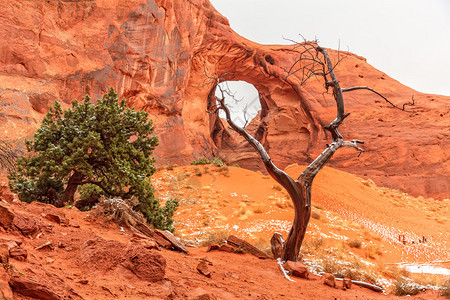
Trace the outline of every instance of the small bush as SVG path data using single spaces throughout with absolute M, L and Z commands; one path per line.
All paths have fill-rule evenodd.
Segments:
M 212 159 L 209 163 L 214 164 L 216 166 L 221 167 L 227 165 L 219 158 L 216 157 Z
M 448 280 L 443 284 L 441 288 L 441 292 L 440 294 L 445 297 L 448 298 L 450 298 L 450 279 Z
M 419 294 L 419 293 L 424 291 L 424 290 L 423 286 L 417 284 L 412 282 L 405 279 L 401 279 L 403 280 L 398 281 L 394 289 L 394 294 L 398 296 L 415 295 Z
M 206 159 L 208 158 L 203 157 L 193 161 L 192 160 L 191 165 L 197 165 L 212 164 L 216 166 L 221 167 L 227 165 L 219 158 L 215 157 L 211 160 Z
M 383 254 L 382 253 L 380 249 L 375 244 L 369 243 L 371 244 L 368 244 L 365 250 L 367 258 L 374 259 L 378 256 Z
M 224 231 L 219 231 L 217 232 L 211 232 L 206 235 L 205 239 L 202 243 L 202 246 L 208 246 L 211 244 L 221 244 L 225 242 L 228 239 L 229 235 L 230 234 Z
M 204 166 L 203 171 L 204 174 L 211 174 L 211 172 L 208 166 Z
M 192 165 L 198 165 L 207 164 L 210 162 L 206 159 L 208 158 L 203 157 L 197 160 L 192 161 L 191 164 Z
M 405 277 L 410 277 L 411 273 L 404 268 L 398 267 L 400 266 L 393 264 L 395 265 L 391 265 L 382 268 L 381 273 L 384 276 L 389 277 L 395 280 L 399 281 L 403 279 Z
M 218 172 L 222 174 L 227 177 L 231 176 L 230 175 L 229 172 L 229 167 L 225 165 L 220 167 L 219 166 Z
M 362 242 L 358 240 L 354 239 L 353 240 L 349 240 L 348 243 L 349 246 L 353 248 L 361 248 L 362 244 Z
M 176 165 L 171 164 L 171 165 L 166 166 L 166 170 L 170 171 L 173 170 Z
M 253 212 L 257 214 L 259 214 L 264 213 L 265 209 L 264 211 L 264 206 L 262 205 L 257 205 L 257 206 L 253 208 Z

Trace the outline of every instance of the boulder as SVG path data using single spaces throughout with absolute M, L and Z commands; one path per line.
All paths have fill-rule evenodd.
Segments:
M 294 276 L 307 279 L 309 276 L 309 272 L 305 265 L 299 262 L 288 261 L 282 266 L 293 276 Z
M 151 249 L 149 250 L 154 249 L 160 251 L 160 248 L 156 242 L 156 241 L 153 240 L 148 238 L 147 239 L 137 238 L 132 238 L 131 241 L 132 242 L 140 245 L 144 247 L 144 248 Z
M 147 249 L 141 246 L 134 246 L 128 250 L 125 256 L 125 260 L 122 262 L 122 267 L 123 266 L 131 271 L 138 277 L 143 280 L 154 282 L 163 280 L 165 275 L 166 261 L 164 257 L 157 251 Z
M 156 241 L 158 244 L 160 246 L 167 249 L 172 249 L 173 246 L 172 243 L 162 236 L 158 234 L 153 230 L 143 223 L 139 222 L 137 222 L 136 226 L 131 230 L 134 230 L 133 235 L 133 237 L 144 239 L 146 239 L 150 238 Z
M 9 250 L 10 248 L 8 244 L 4 243 L 0 243 L 0 262 L 1 264 L 5 264 L 9 262 Z M 1 270 L 1 266 L 0 268 Z
M 172 244 L 172 247 L 179 251 L 183 252 L 187 254 L 188 252 L 188 251 L 184 245 L 171 233 L 168 231 L 164 231 L 156 229 L 154 231 L 159 235 L 164 238 Z
M 147 249 L 141 245 L 132 244 L 129 246 L 120 242 L 112 240 L 108 241 L 101 238 L 96 238 L 85 242 L 81 245 L 80 258 L 81 264 L 93 269 L 106 271 L 113 270 L 120 268 L 125 268 L 129 270 L 140 279 L 153 282 L 162 280 L 165 276 L 166 262 L 165 258 L 161 255 L 159 251 Z
M 97 238 L 88 240 L 83 243 L 80 248 L 80 264 L 89 268 L 104 271 L 111 270 L 118 266 L 123 260 L 124 262 L 127 246 L 127 245 L 123 243 L 117 241 L 111 240 L 108 241 L 101 238 Z
M 21 246 L 17 246 L 10 249 L 9 252 L 10 257 L 17 260 L 24 261 L 27 259 L 28 254 L 27 250 L 20 247 Z
M 230 245 L 230 244 L 225 243 L 220 246 L 218 250 L 221 251 L 228 252 L 232 253 L 236 251 L 236 248 L 235 247 Z
M 350 278 L 346 277 L 344 279 L 343 277 L 342 286 L 342 287 L 346 289 L 350 289 L 352 285 L 352 280 Z
M 0 182 L 0 198 L 4 200 L 9 203 L 13 202 L 16 197 L 17 199 L 17 196 L 11 192 L 9 188 L 8 183 L 2 182 Z
M 211 274 L 209 270 L 208 265 L 206 261 L 202 260 L 202 262 L 201 260 L 197 266 L 197 271 L 201 274 L 209 278 L 211 278 Z
M 58 224 L 59 225 L 66 222 L 65 218 L 59 215 L 55 214 L 47 213 L 48 214 L 43 214 L 43 217 L 46 218 L 46 219 Z
M 16 215 L 13 221 L 13 225 L 25 236 L 29 236 L 34 234 L 38 232 L 39 228 L 35 220 L 31 217 L 26 216 L 22 215 Z
M 207 252 L 214 251 L 212 250 L 217 250 L 221 247 L 219 245 L 212 243 L 213 244 L 209 244 L 207 250 Z
M 38 282 L 24 276 L 14 276 L 10 278 L 9 284 L 11 287 L 13 292 L 18 293 L 22 295 L 37 299 L 48 300 L 58 300 L 62 298 L 57 294 L 50 288 L 46 286 L 41 284 Z
M 9 284 L 9 276 L 6 272 L 4 268 L 0 267 L 0 299 L 5 300 L 13 300 L 13 293 Z
M 9 245 L 20 245 L 24 242 L 20 239 L 15 237 L 5 236 L 0 236 L 0 243 L 5 243 Z
M 199 287 L 194 290 L 190 292 L 188 299 L 191 300 L 216 300 L 217 298 L 214 293 L 211 292 Z
M 323 284 L 327 285 L 331 287 L 336 287 L 336 283 L 335 276 L 329 273 L 326 273 L 322 274 L 322 280 Z
M 2 201 L 0 201 L 0 226 L 4 227 L 5 229 L 10 228 L 11 224 L 12 225 L 14 218 L 14 214 L 10 206 L 6 203 Z

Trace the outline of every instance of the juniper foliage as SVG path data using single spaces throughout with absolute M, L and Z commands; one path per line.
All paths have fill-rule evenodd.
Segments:
M 86 96 L 83 102 L 72 101 L 72 109 L 63 110 L 57 101 L 47 114 L 32 140 L 26 142 L 29 155 L 20 157 L 16 164 L 17 169 L 9 174 L 11 189 L 17 193 L 20 200 L 25 202 L 38 201 L 61 206 L 74 203 L 74 196 L 78 188 L 86 185 L 95 186 L 95 190 L 109 197 L 119 197 L 126 200 L 135 197 L 139 200 L 138 208 L 155 228 L 173 230 L 172 217 L 178 205 L 176 200 L 167 201 L 165 207 L 161 207 L 159 201 L 154 196 L 154 191 L 150 181 L 151 175 L 155 172 L 153 151 L 158 144 L 158 138 L 153 135 L 154 128 L 147 112 L 135 110 L 126 106 L 125 99 L 119 100 L 113 88 L 93 105 L 90 97 Z

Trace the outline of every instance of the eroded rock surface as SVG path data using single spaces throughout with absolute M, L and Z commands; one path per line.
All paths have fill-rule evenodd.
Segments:
M 335 108 L 332 96 L 324 93 L 323 84 L 313 79 L 304 87 L 300 86 L 298 74 L 292 76 L 288 85 L 281 81 L 299 54 L 289 46 L 262 45 L 249 41 L 232 31 L 227 20 L 217 12 L 207 0 L 137 0 L 131 1 L 109 0 L 85 1 L 21 1 L 7 0 L 2 2 L 0 25 L 0 108 L 0 137 L 12 141 L 19 141 L 32 135 L 49 106 L 58 98 L 67 105 L 74 99 L 80 99 L 88 92 L 95 100 L 112 86 L 132 105 L 149 112 L 156 126 L 160 142 L 155 154 L 160 164 L 186 163 L 203 156 L 219 156 L 229 163 L 254 169 L 261 168 L 259 158 L 250 147 L 232 132 L 215 116 L 206 113 L 213 86 L 205 85 L 205 75 L 234 74 L 230 80 L 244 80 L 254 85 L 259 92 L 262 110 L 251 126 L 257 137 L 264 145 L 274 161 L 282 167 L 292 163 L 304 164 L 311 161 L 329 141 L 323 128 L 333 117 Z M 350 140 L 356 138 L 365 141 L 366 153 L 359 157 L 352 151 L 342 151 L 332 159 L 331 165 L 375 180 L 378 184 L 394 186 L 414 194 L 444 198 L 450 195 L 449 177 L 450 97 L 422 94 L 403 85 L 368 64 L 364 58 L 351 54 L 337 67 L 336 72 L 343 87 L 362 85 L 371 86 L 397 104 L 409 101 L 413 95 L 417 105 L 415 114 L 399 112 L 391 108 L 375 95 L 363 91 L 346 94 L 347 111 L 353 114 L 345 122 L 341 132 Z M 331 54 L 336 60 L 336 51 Z

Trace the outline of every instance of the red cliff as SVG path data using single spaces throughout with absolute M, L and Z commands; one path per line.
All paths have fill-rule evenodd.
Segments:
M 294 75 L 291 84 L 283 84 L 281 80 L 298 56 L 291 46 L 262 45 L 249 41 L 232 31 L 226 18 L 219 14 L 207 0 L 100 0 L 22 1 L 4 0 L 0 9 L 0 138 L 16 141 L 32 135 L 50 104 L 57 99 L 69 104 L 72 99 L 80 99 L 87 93 L 98 99 L 111 85 L 132 105 L 149 112 L 156 125 L 160 143 L 155 154 L 160 164 L 185 163 L 202 156 L 220 156 L 227 162 L 258 169 L 259 161 L 254 151 L 232 132 L 216 117 L 206 113 L 212 86 L 204 84 L 206 75 L 233 73 L 233 80 L 244 80 L 254 85 L 259 92 L 262 109 L 258 118 L 251 123 L 253 128 L 275 162 L 282 166 L 294 163 L 305 164 L 322 150 L 328 138 L 322 127 L 333 117 L 335 107 L 331 95 L 324 93 L 323 83 L 311 79 L 304 88 L 298 84 Z M 363 91 L 346 94 L 346 106 L 351 115 L 345 122 L 342 131 L 347 138 L 364 140 L 366 152 L 359 157 L 352 151 L 343 151 L 333 158 L 331 165 L 365 177 L 369 177 L 379 184 L 402 189 L 411 193 L 442 198 L 450 197 L 449 131 L 450 125 L 450 97 L 422 94 L 403 85 L 368 64 L 364 58 L 351 54 L 339 64 L 336 72 L 343 87 L 366 85 L 375 89 L 397 104 L 409 101 L 414 94 L 416 114 L 395 111 L 375 95 Z

